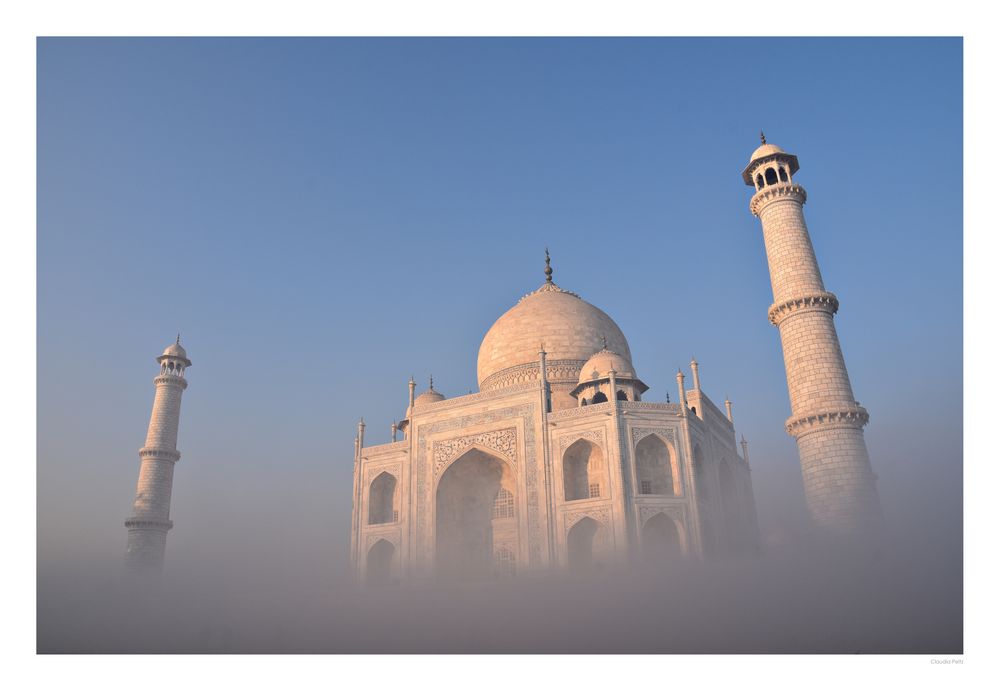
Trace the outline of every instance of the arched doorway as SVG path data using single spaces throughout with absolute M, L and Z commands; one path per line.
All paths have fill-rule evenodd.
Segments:
M 603 453 L 600 447 L 593 443 L 584 439 L 579 439 L 568 447 L 563 456 L 563 468 L 564 494 L 566 501 L 571 501 L 606 496 L 603 479 L 604 475 L 604 466 Z
M 658 513 L 646 521 L 642 529 L 642 546 L 644 556 L 651 561 L 668 561 L 681 555 L 681 545 L 680 536 L 675 522 L 663 513 Z
M 651 434 L 640 440 L 635 449 L 636 465 L 639 494 L 658 495 L 676 495 L 674 475 L 670 452 L 666 444 L 656 434 Z
M 570 569 L 577 571 L 587 570 L 602 565 L 607 549 L 607 531 L 601 523 L 589 517 L 585 517 L 572 526 L 567 535 L 567 562 Z
M 369 549 L 366 562 L 366 584 L 371 585 L 385 585 L 390 583 L 392 578 L 392 564 L 395 548 L 391 543 L 381 538 Z
M 369 488 L 368 505 L 369 510 L 368 523 L 373 524 L 391 523 L 395 521 L 394 503 L 396 484 L 396 478 L 387 472 L 382 472 L 371 483 Z
M 518 542 L 516 486 L 511 468 L 503 461 L 479 449 L 471 449 L 448 467 L 438 483 L 435 508 L 436 550 L 435 556 L 437 575 L 445 579 L 475 580 L 493 578 L 496 574 L 497 549 L 505 549 L 516 555 Z

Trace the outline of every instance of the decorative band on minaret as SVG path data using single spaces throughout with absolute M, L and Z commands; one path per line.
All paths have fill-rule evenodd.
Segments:
M 139 453 L 141 463 L 136 496 L 133 505 L 132 516 L 124 523 L 128 530 L 126 562 L 129 567 L 136 570 L 160 569 L 163 561 L 167 534 L 173 525 L 169 517 L 174 466 L 181 456 L 176 447 L 182 392 L 188 387 L 183 373 L 191 364 L 178 336 L 177 341 L 166 348 L 156 360 L 160 365 L 159 375 L 153 379 L 156 390 L 146 441 Z
M 792 415 L 786 422 L 786 431 L 797 440 L 808 508 L 817 524 L 838 533 L 859 533 L 877 524 L 881 515 L 875 481 L 862 431 L 869 418 L 868 411 L 855 400 L 833 320 L 839 306 L 836 296 L 825 289 L 803 214 L 807 191 L 792 180 L 799 167 L 797 157 L 767 142 L 761 133 L 761 145 L 753 153 L 743 173 L 744 182 L 756 190 L 750 204 L 750 211 L 761 220 L 774 299 L 768 313 L 769 320 L 778 328 L 782 344 Z

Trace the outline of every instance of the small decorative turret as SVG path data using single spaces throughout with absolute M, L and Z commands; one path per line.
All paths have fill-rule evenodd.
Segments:
M 694 391 L 701 391 L 699 374 L 698 363 L 692 355 L 690 366 L 692 373 L 692 381 Z
M 639 379 L 632 364 L 628 358 L 607 348 L 607 341 L 602 337 L 603 348 L 588 359 L 581 368 L 577 385 L 569 394 L 576 398 L 580 406 L 606 401 L 612 398 L 619 400 L 640 401 L 642 394 L 648 390 L 648 386 Z
M 685 389 L 684 386 L 684 375 L 679 367 L 676 376 L 678 391 L 678 397 L 681 410 L 681 417 L 688 417 L 688 408 Z
M 765 138 L 761 132 L 761 145 L 751 154 L 751 160 L 744 170 L 742 175 L 745 183 L 759 191 L 772 186 L 792 182 L 792 177 L 799 169 L 798 159 L 795 155 L 789 154 L 776 145 L 768 144 Z

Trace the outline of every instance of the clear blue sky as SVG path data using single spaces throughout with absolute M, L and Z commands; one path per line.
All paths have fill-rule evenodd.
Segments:
M 543 247 L 551 247 L 556 282 L 609 312 L 628 336 L 638 373 L 652 387 L 647 399 L 663 400 L 677 367 L 697 355 L 709 396 L 734 399 L 738 432 L 749 438 L 761 524 L 769 533 L 802 515 L 801 485 L 794 443 L 782 432 L 788 406 L 778 334 L 765 318 L 771 297 L 761 233 L 739 175 L 763 128 L 770 141 L 799 156 L 807 218 L 826 284 L 842 301 L 837 323 L 857 398 L 870 409 L 869 446 L 889 518 L 907 521 L 915 504 L 933 494 L 938 528 L 953 530 L 960 522 L 962 391 L 962 49 L 960 39 L 623 39 L 295 40 L 43 39 L 38 42 L 38 483 L 40 568 L 87 554 L 114 560 L 120 555 L 152 398 L 153 358 L 180 332 L 193 362 L 183 406 L 169 555 L 276 554 L 290 565 L 334 568 L 347 557 L 353 428 L 364 414 L 371 443 L 387 442 L 390 422 L 404 413 L 409 374 L 453 396 L 475 390 L 478 342 L 495 319 L 543 280 Z

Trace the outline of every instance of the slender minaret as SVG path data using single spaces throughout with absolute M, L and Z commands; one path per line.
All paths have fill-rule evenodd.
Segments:
M 852 534 L 871 531 L 879 525 L 881 515 L 875 481 L 863 436 L 863 428 L 869 419 L 868 411 L 855 400 L 833 320 L 839 306 L 836 296 L 824 287 L 803 213 L 806 191 L 791 178 L 799 170 L 798 158 L 769 143 L 761 132 L 761 146 L 756 149 L 742 175 L 746 184 L 756 189 L 749 210 L 761 220 L 774 299 L 767 316 L 780 332 L 792 413 L 786 424 L 786 431 L 797 440 L 808 508 L 817 524 L 835 533 Z
M 181 456 L 176 447 L 182 392 L 188 387 L 183 373 L 191 364 L 178 336 L 176 342 L 168 346 L 156 360 L 160 365 L 160 373 L 154 380 L 156 391 L 145 445 L 139 451 L 141 463 L 136 496 L 133 505 L 132 516 L 125 522 L 128 532 L 126 564 L 134 570 L 158 570 L 163 562 L 167 533 L 173 527 L 169 514 L 174 466 Z

